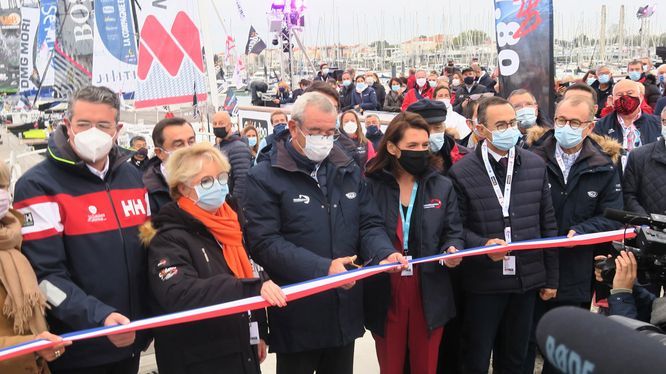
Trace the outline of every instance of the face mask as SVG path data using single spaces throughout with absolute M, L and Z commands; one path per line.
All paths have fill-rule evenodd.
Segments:
M 110 151 L 113 145 L 113 140 L 112 136 L 94 127 L 90 129 L 80 132 L 74 136 L 74 145 L 79 156 L 85 161 L 93 163 L 106 157 Z
M 303 149 L 305 156 L 310 160 L 316 163 L 319 163 L 324 160 L 328 156 L 330 152 L 333 147 L 333 137 L 331 136 L 326 137 L 322 135 L 306 135 L 301 132 L 305 138 L 305 146 Z
M 452 85 L 456 87 L 460 85 L 460 79 L 456 78 L 455 78 L 453 79 L 452 80 Z
M 442 133 L 434 133 L 430 134 L 429 140 L 430 146 L 430 150 L 435 153 L 440 151 L 443 146 L 445 139 L 445 135 L 442 131 Z
M 351 84 L 351 80 L 343 80 L 343 86 L 346 87 L 350 86 Z
M 287 124 L 285 123 L 279 123 L 273 126 L 273 134 L 277 136 L 285 130 L 287 129 Z
M 371 86 L 371 84 L 372 86 L 375 82 L 374 78 L 366 78 L 366 83 Z
M 427 82 L 426 78 L 419 78 L 415 80 L 417 81 L 416 82 L 419 87 L 421 87 L 425 86 L 426 82 Z
M 218 128 L 213 128 L 213 132 L 216 137 L 221 138 L 223 139 L 227 137 L 228 133 L 226 128 L 224 127 L 216 127 Z
M 598 79 L 601 84 L 605 84 L 609 83 L 610 79 L 610 76 L 607 74 L 603 74 L 599 76 Z
M 639 107 L 640 103 L 640 99 L 635 97 L 627 96 L 629 95 L 624 95 L 615 100 L 613 104 L 615 110 L 618 114 L 623 115 L 627 115 L 631 114 Z
M 257 143 L 257 137 L 248 137 L 248 143 L 250 147 L 254 147 Z
M 664 139 L 666 139 L 666 126 L 662 126 L 661 129 L 661 134 Z
M 659 82 L 662 83 L 665 81 L 666 81 L 666 78 L 663 74 L 659 76 Z
M 474 77 L 470 76 L 468 76 L 464 78 L 464 83 L 467 85 L 473 85 L 474 81 L 475 81 Z
M 592 77 L 588 78 L 587 78 L 586 82 L 588 85 L 592 85 L 597 79 Z
M 401 154 L 398 160 L 399 164 L 405 171 L 414 176 L 419 177 L 424 174 L 427 170 L 429 165 L 429 151 L 421 151 L 401 150 Z
M 400 85 L 392 85 L 391 87 L 392 91 L 393 91 L 397 92 L 400 88 Z
M 356 90 L 357 92 L 361 92 L 365 90 L 367 87 L 367 85 L 366 84 L 362 82 L 358 82 L 357 84 L 356 82 Z
M 562 148 L 567 149 L 572 148 L 576 146 L 583 140 L 582 135 L 584 128 L 574 129 L 568 124 L 563 127 L 555 127 L 555 138 Z
M 366 125 L 366 137 L 370 137 L 375 135 L 379 133 L 379 131 L 380 131 L 378 127 L 374 125 Z
M 322 70 L 322 74 L 325 76 L 329 74 L 329 68 L 325 68 Z
M 343 128 L 344 132 L 350 135 L 355 134 L 358 128 L 358 125 L 353 121 L 349 121 L 344 123 Z
M 285 88 L 284 87 L 280 87 L 279 90 L 280 92 L 284 92 L 285 90 Z
M 437 86 L 437 81 L 431 80 L 429 81 L 428 82 L 430 87 L 434 87 L 433 88 Z
M 516 111 L 516 118 L 520 127 L 524 129 L 527 129 L 535 125 L 537 120 L 536 109 L 531 107 L 526 107 Z
M 214 180 L 213 186 L 208 189 L 204 189 L 199 183 L 194 187 L 198 197 L 198 200 L 194 202 L 201 208 L 207 211 L 212 212 L 216 211 L 225 201 L 226 196 L 229 192 L 228 184 L 221 184 L 218 180 Z
M 10 197 L 8 191 L 5 189 L 0 189 L 0 219 L 1 219 L 5 217 L 9 210 L 10 202 Z
M 516 145 L 521 135 L 519 131 L 516 127 L 512 127 L 503 132 L 500 132 L 496 130 L 492 132 L 492 144 L 498 149 L 503 151 L 507 151 Z
M 637 81 L 639 80 L 641 76 L 641 72 L 637 71 L 631 71 L 633 72 L 629 72 L 629 78 L 633 81 Z

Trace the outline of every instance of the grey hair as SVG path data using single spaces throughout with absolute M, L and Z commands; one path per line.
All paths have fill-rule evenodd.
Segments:
M 534 95 L 529 91 L 525 89 L 519 88 L 521 89 L 517 89 L 511 92 L 507 98 L 507 100 L 509 100 L 514 96 L 526 94 L 530 95 L 530 96 L 535 103 L 537 102 L 537 101 Z
M 365 116 L 365 118 L 366 120 L 370 118 L 371 117 L 377 118 L 377 121 L 378 119 L 381 123 L 381 121 L 380 117 L 376 114 L 369 114 Z
M 595 108 L 595 102 L 590 98 L 586 96 L 580 95 L 572 95 L 566 97 L 557 104 L 555 113 L 557 114 L 557 112 L 563 104 L 567 103 L 575 107 L 581 105 L 586 105 L 588 109 L 588 113 L 590 120 L 594 120 L 595 114 L 596 113 Z
M 86 86 L 77 90 L 70 98 L 68 105 L 67 119 L 71 120 L 73 116 L 73 108 L 76 101 L 84 101 L 89 103 L 102 104 L 106 104 L 110 106 L 114 109 L 116 109 L 116 116 L 115 121 L 118 122 L 120 118 L 120 101 L 118 95 L 108 88 L 103 86 Z
M 318 92 L 308 92 L 299 96 L 291 109 L 291 119 L 303 125 L 304 121 L 304 112 L 309 107 L 313 107 L 323 112 L 337 114 L 337 110 L 328 97 Z

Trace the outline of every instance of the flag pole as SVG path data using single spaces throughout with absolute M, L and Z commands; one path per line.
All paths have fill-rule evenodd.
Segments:
M 214 64 L 214 55 L 208 14 L 210 12 L 206 9 L 206 4 L 210 3 L 210 1 L 201 0 L 197 2 L 198 4 L 200 17 L 202 37 L 203 35 L 205 62 L 209 88 L 209 101 L 216 112 L 218 110 L 219 100 L 216 75 L 216 68 Z

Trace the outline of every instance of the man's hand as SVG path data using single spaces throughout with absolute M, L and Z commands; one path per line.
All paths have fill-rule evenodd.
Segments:
M 115 346 L 119 348 L 126 347 L 134 343 L 135 337 L 135 332 L 129 332 L 125 333 L 109 335 L 107 337 Z M 104 326 L 123 325 L 129 324 L 130 320 L 122 314 L 114 312 L 107 316 L 104 322 Z
M 498 253 L 490 254 L 486 255 L 495 262 L 497 262 L 503 260 L 504 258 L 508 253 L 508 251 L 504 251 Z M 493 238 L 495 239 L 491 239 L 486 242 L 485 246 L 496 245 L 506 246 L 508 244 L 504 241 L 505 240 Z
M 397 252 L 394 252 L 383 260 L 378 263 L 381 265 L 399 262 L 397 263 L 401 263 L 395 267 L 386 271 L 391 273 L 400 272 L 408 268 L 409 264 L 406 258 L 401 254 Z
M 264 361 L 267 357 L 267 345 L 265 341 L 266 340 L 260 339 L 258 347 L 258 358 L 260 362 L 260 364 L 264 362 Z
M 544 301 L 554 298 L 557 296 L 557 289 L 544 288 L 540 290 L 539 294 L 540 298 Z
M 615 258 L 616 270 L 613 282 L 613 289 L 622 288 L 631 290 L 635 282 L 637 275 L 637 262 L 632 252 L 623 251 Z
M 353 264 L 357 256 L 349 256 L 347 257 L 343 257 L 332 260 L 329 269 L 328 275 L 332 275 L 340 273 L 346 272 L 347 270 L 345 266 L 347 264 Z M 355 284 L 355 282 L 351 282 L 341 286 L 343 289 L 348 290 L 352 288 Z
M 567 238 L 571 238 L 578 234 L 577 233 L 577 232 L 573 230 L 569 230 L 569 232 L 567 234 Z M 570 246 L 566 246 L 566 248 L 571 248 L 575 246 L 573 245 L 568 245 Z
M 446 266 L 450 268 L 453 268 L 457 266 L 461 263 L 462 259 L 462 257 L 452 259 L 446 258 L 442 260 L 441 259 L 441 264 Z M 451 246 L 447 249 L 447 253 L 454 253 L 458 251 L 455 247 Z
M 286 298 L 285 294 L 280 287 L 270 280 L 263 283 L 260 291 L 261 295 L 265 300 L 269 302 L 271 306 L 283 307 L 287 305 Z

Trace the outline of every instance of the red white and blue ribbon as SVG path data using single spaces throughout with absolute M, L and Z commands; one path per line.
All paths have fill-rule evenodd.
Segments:
M 215 305 L 134 321 L 126 325 L 110 326 L 78 331 L 61 335 L 62 339 L 75 342 L 93 338 L 161 327 L 214 318 L 265 308 L 270 306 L 262 297 L 256 296 Z M 589 234 L 578 235 L 571 238 L 561 237 L 514 242 L 504 246 L 495 245 L 462 250 L 452 254 L 442 254 L 414 259 L 411 264 L 419 264 L 449 259 L 491 254 L 503 252 L 552 248 L 565 248 L 565 250 L 576 250 L 567 247 L 598 244 L 635 237 L 634 229 L 630 228 L 626 230 L 619 230 Z M 388 270 L 397 264 L 387 264 L 367 267 L 316 279 L 283 287 L 287 302 L 292 301 L 339 287 L 345 284 L 360 280 Z M 51 347 L 57 344 L 46 340 L 40 339 L 5 348 L 0 351 L 0 361 L 31 353 Z

